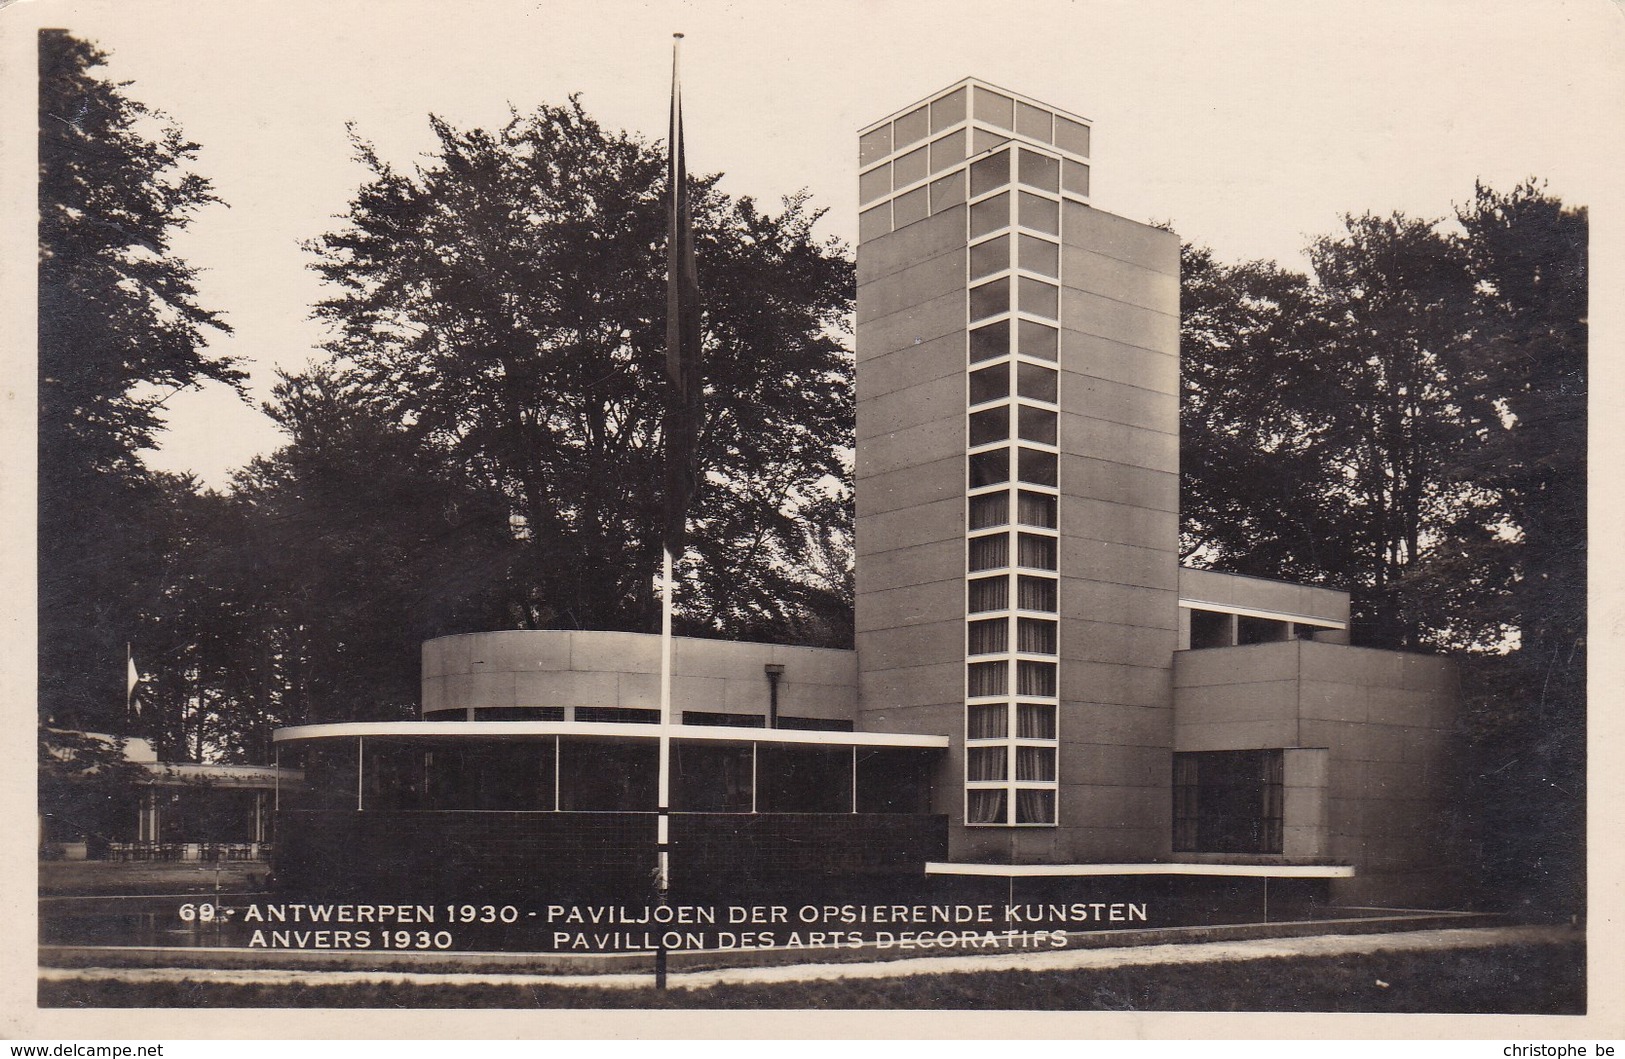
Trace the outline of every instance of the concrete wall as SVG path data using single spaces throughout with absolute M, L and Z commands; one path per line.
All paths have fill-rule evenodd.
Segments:
M 422 656 L 423 711 L 528 706 L 659 708 L 659 637 L 651 634 L 578 631 L 503 631 L 443 637 L 424 642 Z M 851 651 L 676 637 L 673 652 L 673 712 L 679 718 L 683 710 L 766 715 L 769 691 L 763 664 L 776 663 L 786 666 L 779 687 L 779 714 L 851 721 L 855 715 L 856 659 Z
M 1170 752 L 1173 718 L 1170 670 L 1177 626 L 1179 240 L 1175 234 L 1068 201 L 1062 208 L 1060 386 L 1061 818 L 1050 849 L 1032 849 L 1030 859 L 1051 862 L 1167 859 L 1171 848 Z M 1023 833 L 1028 846 L 1037 846 L 1043 835 Z
M 1175 656 L 1176 752 L 1283 748 L 1324 748 L 1325 763 L 1289 760 L 1288 788 L 1300 788 L 1296 815 L 1289 797 L 1286 826 L 1319 828 L 1318 810 L 1308 808 L 1324 767 L 1324 835 L 1298 831 L 1293 846 L 1300 855 L 1322 843 L 1326 859 L 1355 866 L 1356 878 L 1336 881 L 1333 895 L 1342 901 L 1447 906 L 1457 893 L 1451 867 L 1458 861 L 1455 837 L 1460 810 L 1454 726 L 1459 693 L 1454 663 L 1445 658 L 1303 641 L 1180 652 Z
M 1059 399 L 1059 827 L 963 827 L 965 648 L 966 339 L 967 233 L 965 207 L 954 205 L 890 231 L 866 233 L 857 249 L 857 632 L 859 728 L 952 736 L 936 809 L 951 815 L 954 857 L 1038 863 L 1165 857 L 1170 849 L 1169 750 L 1172 740 L 1171 657 L 1177 641 L 1178 377 L 1178 238 L 1174 234 L 1068 202 L 1061 205 Z

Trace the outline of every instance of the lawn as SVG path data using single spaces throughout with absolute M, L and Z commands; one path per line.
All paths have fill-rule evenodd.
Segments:
M 261 1007 L 502 1008 L 923 1009 L 1584 1014 L 1585 1008 L 1585 947 L 1578 941 L 1568 943 L 1313 957 L 1287 957 L 1204 964 L 1167 964 L 1107 969 L 900 975 L 893 978 L 718 986 L 664 991 L 556 985 L 424 985 L 383 983 L 339 986 L 291 984 L 241 985 L 208 981 L 208 971 L 181 983 L 41 982 L 38 999 L 42 1007 Z

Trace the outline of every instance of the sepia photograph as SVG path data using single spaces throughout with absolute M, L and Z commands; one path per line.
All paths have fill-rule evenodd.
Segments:
M 1613 773 L 1597 755 L 1601 652 L 1588 652 L 1589 527 L 1600 524 L 1591 416 L 1594 225 L 1617 228 L 1625 11 L 1608 0 L 1513 3 L 832 2 L 244 2 L 41 0 L 0 6 L 5 61 L 8 351 L 7 581 L 16 627 L 5 686 L 16 732 L 6 882 L 33 917 L 16 936 L 13 1037 L 72 1035 L 391 1037 L 653 1035 L 652 1013 L 727 1013 L 722 1036 L 868 1036 L 830 1013 L 875 1012 L 957 1036 L 1147 1037 L 1171 1014 L 1326 1016 L 1324 1023 L 1201 1022 L 1213 1035 L 1376 1036 L 1625 1035 L 1599 923 L 1617 929 Z

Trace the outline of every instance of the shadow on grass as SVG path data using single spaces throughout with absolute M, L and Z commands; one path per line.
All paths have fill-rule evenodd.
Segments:
M 1576 943 L 1273 959 L 1197 964 L 1171 964 L 1112 969 L 902 975 L 888 978 L 716 986 L 665 991 L 555 985 L 462 985 L 374 983 L 348 985 L 210 983 L 205 970 L 196 980 L 166 982 L 42 981 L 38 994 L 41 1007 L 212 1007 L 712 1009 L 935 1009 L 1584 1014 L 1585 1009 L 1584 946 Z

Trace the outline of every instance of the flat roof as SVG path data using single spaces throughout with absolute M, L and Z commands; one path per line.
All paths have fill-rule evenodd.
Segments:
M 283 743 L 357 737 L 445 738 L 582 736 L 619 739 L 655 740 L 664 735 L 672 739 L 694 742 L 745 743 L 921 749 L 948 749 L 950 737 L 901 733 L 852 732 L 673 724 L 604 723 L 580 721 L 388 721 L 384 722 L 346 722 L 293 726 L 274 730 L 273 742 Z
M 1348 878 L 1356 875 L 1352 865 L 1254 864 L 1217 864 L 1188 862 L 1036 865 L 1007 865 L 971 863 L 927 862 L 925 874 L 996 877 L 1050 877 L 1168 875 L 1230 877 L 1305 878 Z

